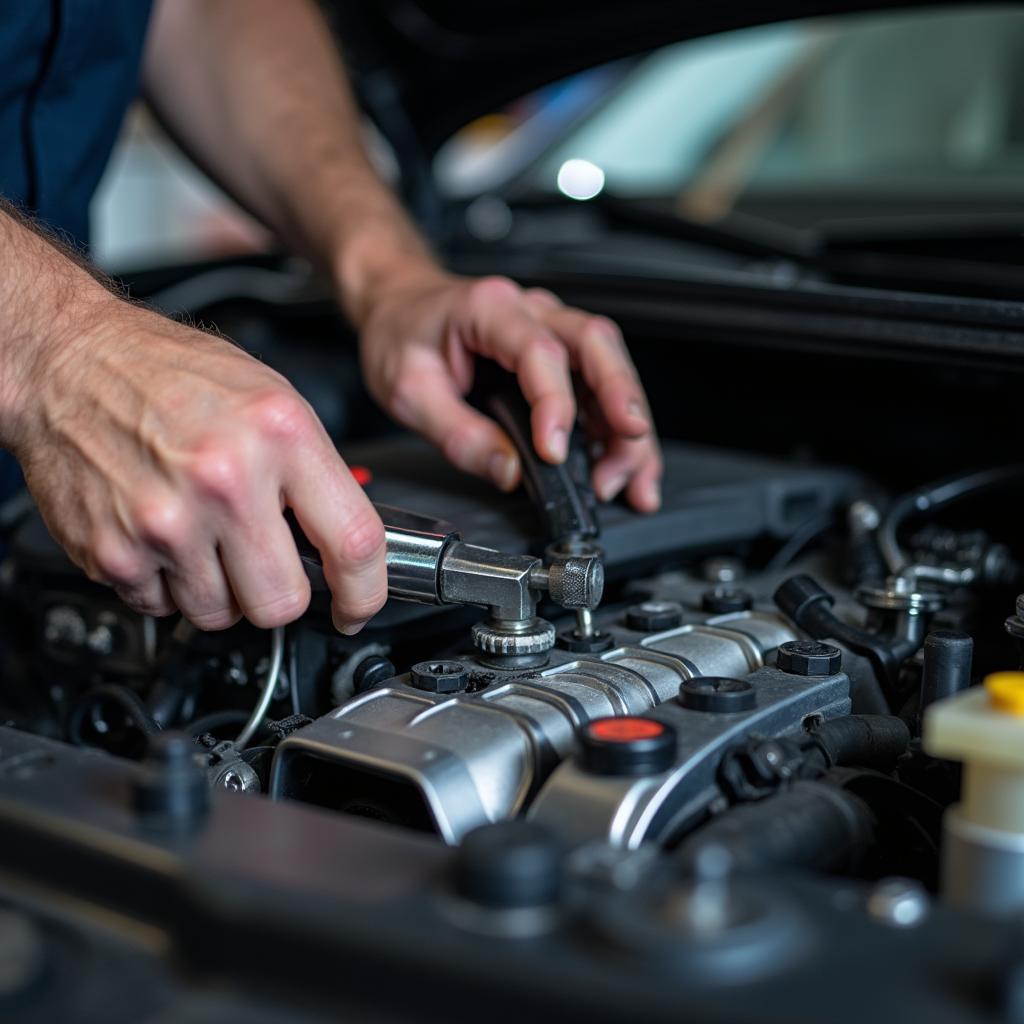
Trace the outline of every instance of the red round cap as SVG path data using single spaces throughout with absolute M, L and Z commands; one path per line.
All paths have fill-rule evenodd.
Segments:
M 636 717 L 598 719 L 589 725 L 590 735 L 600 740 L 623 743 L 655 738 L 666 732 L 666 726 L 655 720 Z
M 660 773 L 668 770 L 675 764 L 677 748 L 675 731 L 670 724 L 653 718 L 636 716 L 597 718 L 578 729 L 577 763 L 583 770 L 593 774 L 619 776 L 636 776 Z

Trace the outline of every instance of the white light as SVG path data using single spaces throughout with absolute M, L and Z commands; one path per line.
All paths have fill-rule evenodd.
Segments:
M 565 161 L 559 169 L 557 176 L 557 185 L 560 191 L 569 198 L 580 200 L 588 200 L 594 198 L 603 190 L 605 183 L 605 175 L 602 168 L 587 160 L 576 158 Z

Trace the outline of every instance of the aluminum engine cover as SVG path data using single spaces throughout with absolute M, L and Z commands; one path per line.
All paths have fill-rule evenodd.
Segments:
M 576 728 L 599 717 L 656 712 L 672 722 L 679 736 L 679 765 L 668 788 L 679 788 L 692 775 L 696 799 L 710 799 L 709 781 L 725 744 L 736 742 L 751 732 L 780 733 L 797 729 L 808 715 L 830 716 L 849 712 L 847 677 L 805 678 L 768 670 L 772 680 L 754 675 L 772 660 L 777 646 L 798 636 L 776 613 L 754 611 L 707 617 L 651 636 L 609 625 L 617 645 L 601 655 L 585 656 L 553 651 L 550 665 L 542 670 L 517 674 L 481 669 L 465 658 L 473 682 L 471 691 L 450 696 L 413 689 L 404 676 L 355 698 L 283 740 L 275 755 L 269 788 L 272 798 L 304 800 L 436 831 L 446 842 L 455 843 L 473 827 L 524 813 L 560 764 L 569 780 Z M 758 691 L 756 708 L 739 716 L 690 711 L 675 702 L 682 681 L 699 676 L 751 677 Z M 598 787 L 600 797 L 586 815 L 575 803 L 588 797 L 578 785 L 569 801 L 573 818 L 591 823 L 582 831 L 634 845 L 644 834 L 635 826 L 620 834 L 608 825 L 607 787 Z M 543 789 L 543 818 L 576 841 L 589 836 L 556 820 L 570 812 L 564 804 L 565 783 Z M 664 790 L 655 802 L 671 806 Z

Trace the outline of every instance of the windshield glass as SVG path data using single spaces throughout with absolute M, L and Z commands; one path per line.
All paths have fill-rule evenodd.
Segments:
M 816 19 L 751 28 L 669 46 L 627 66 L 619 64 L 559 85 L 548 104 L 535 98 L 528 117 L 520 116 L 495 144 L 505 149 L 501 166 L 513 166 L 509 152 L 534 150 L 529 160 L 503 188 L 510 195 L 560 194 L 583 200 L 602 194 L 648 201 L 691 219 L 714 220 L 736 210 L 798 225 L 850 215 L 1016 208 L 1024 195 L 1024 12 L 1020 6 L 972 6 Z M 570 113 L 554 139 L 550 133 L 554 102 Z M 462 192 L 473 186 L 472 174 L 463 177 Z M 547 128 L 538 154 L 539 125 Z

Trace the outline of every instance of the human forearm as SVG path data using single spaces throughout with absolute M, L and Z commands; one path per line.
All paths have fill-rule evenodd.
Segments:
M 118 297 L 89 270 L 45 240 L 9 208 L 0 209 L 0 444 L 14 451 L 50 532 L 93 579 L 112 585 L 131 606 L 150 615 L 179 609 L 200 628 L 223 629 L 244 614 L 259 626 L 281 625 L 300 615 L 309 599 L 308 584 L 281 510 L 289 506 L 325 560 L 337 628 L 351 632 L 378 609 L 385 596 L 383 527 L 360 487 L 354 482 L 309 406 L 278 374 L 225 340 L 172 321 Z
M 657 508 L 660 462 L 643 391 L 616 325 L 565 307 L 551 294 L 523 290 L 506 279 L 475 281 L 447 274 L 438 267 L 390 192 L 380 183 L 363 150 L 358 117 L 336 49 L 312 0 L 158 0 L 145 67 L 146 92 L 167 125 L 198 161 L 292 246 L 309 254 L 332 274 L 351 320 L 359 331 L 363 370 L 371 393 L 397 420 L 431 438 L 462 469 L 488 477 L 505 490 L 516 486 L 521 468 L 510 440 L 496 424 L 463 401 L 472 384 L 475 358 L 492 359 L 517 376 L 531 407 L 535 448 L 549 462 L 562 462 L 577 410 L 570 371 L 578 371 L 600 407 L 593 432 L 605 452 L 594 471 L 594 487 L 606 500 L 624 489 L 637 508 Z
M 28 427 L 29 414 L 34 407 L 38 380 L 47 374 L 51 362 L 58 361 L 71 350 L 85 327 L 118 302 L 96 275 L 31 227 L 16 211 L 0 199 L 0 445 L 16 450 Z
M 270 226 L 289 246 L 310 256 L 335 279 L 348 314 L 361 325 L 378 292 L 406 280 L 440 273 L 395 198 L 377 176 L 363 149 L 359 118 L 339 58 L 321 16 L 311 0 L 163 0 L 157 4 L 148 43 L 144 74 L 146 94 L 159 116 L 192 155 L 239 200 Z

